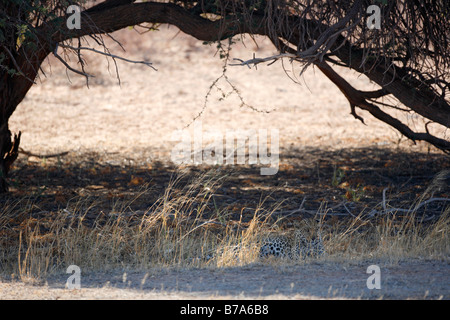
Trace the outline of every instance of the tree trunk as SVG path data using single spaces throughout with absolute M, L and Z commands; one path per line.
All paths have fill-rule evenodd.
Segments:
M 9 169 L 6 163 L 8 156 L 8 154 L 11 149 L 12 143 L 11 138 L 11 134 L 9 130 L 8 125 L 9 118 L 7 114 L 7 105 L 9 100 L 10 92 L 10 77 L 5 70 L 0 73 L 0 193 L 6 192 L 8 190 L 6 178 Z
M 15 44 L 9 47 L 5 45 L 0 46 L 0 54 L 4 55 L 3 66 L 7 67 L 0 70 L 0 193 L 4 193 L 8 190 L 8 186 L 6 178 L 13 162 L 17 159 L 21 133 L 15 134 L 13 140 L 8 124 L 10 117 L 24 98 L 33 84 L 42 63 L 47 56 L 51 52 L 52 47 L 41 40 L 41 42 L 36 42 L 36 46 L 21 47 L 18 51 L 15 51 Z
M 14 135 L 13 141 L 11 138 L 11 133 L 8 126 L 9 119 L 17 104 L 14 99 L 11 99 L 12 87 L 12 76 L 3 71 L 0 75 L 0 129 L 0 193 L 4 193 L 8 190 L 8 186 L 6 178 L 13 162 L 15 161 L 18 155 L 18 148 L 19 148 L 21 132 L 17 135 Z
M 11 139 L 11 133 L 8 127 L 8 118 L 0 125 L 0 193 L 8 192 L 7 176 L 12 164 L 16 159 L 18 155 L 18 149 L 20 142 L 21 131 L 18 135 L 14 135 L 14 140 Z
M 0 193 L 8 192 L 7 176 L 13 163 L 17 158 L 18 154 L 18 150 L 20 142 L 21 132 L 14 135 L 14 139 L 12 139 L 12 135 L 8 125 L 9 119 L 19 103 L 23 99 L 31 84 L 29 85 L 28 89 L 20 91 L 16 89 L 15 83 L 31 82 L 24 77 L 16 75 L 10 75 L 5 71 L 0 72 Z M 22 88 L 27 87 L 22 84 Z

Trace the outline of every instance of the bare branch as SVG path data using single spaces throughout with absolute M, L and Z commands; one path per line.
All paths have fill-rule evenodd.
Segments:
M 369 216 L 372 217 L 377 214 L 384 214 L 395 213 L 400 212 L 411 213 L 416 211 L 427 204 L 437 201 L 444 201 L 442 202 L 450 201 L 450 198 L 432 198 L 425 201 L 419 203 L 412 209 L 393 208 L 387 209 L 386 207 L 384 195 L 385 188 L 383 191 L 383 203 L 382 201 L 383 207 L 383 211 L 373 210 L 369 213 Z
M 357 90 L 352 86 L 343 78 L 339 75 L 325 62 L 320 62 L 316 61 L 315 64 L 341 91 L 349 101 L 352 115 L 364 123 L 363 118 L 362 118 L 356 114 L 355 107 L 358 107 L 367 111 L 373 115 L 373 116 L 391 126 L 415 143 L 416 140 L 421 140 L 426 141 L 432 144 L 447 153 L 450 153 L 450 142 L 446 140 L 436 137 L 428 133 L 429 132 L 421 133 L 415 132 L 399 120 L 384 112 L 377 106 L 367 101 L 367 97 L 372 94 Z M 383 95 L 383 92 L 378 92 L 372 95 Z
M 439 148 L 445 152 L 450 154 L 450 141 L 445 140 L 434 136 L 426 132 L 415 132 L 406 125 L 399 120 L 386 113 L 376 106 L 368 102 L 363 102 L 357 106 L 370 112 L 373 116 L 382 121 L 388 124 L 396 129 L 406 137 L 413 141 L 414 143 L 418 140 L 426 141 L 430 143 Z
M 364 118 L 363 118 L 357 114 L 355 109 L 356 105 L 352 104 L 350 104 L 351 111 L 350 113 L 354 118 L 360 120 L 365 126 L 365 123 Z
M 302 58 L 306 58 L 317 57 L 321 62 L 323 59 L 323 57 L 326 53 L 334 44 L 339 36 L 345 31 L 355 27 L 361 20 L 361 18 L 357 19 L 355 23 L 347 27 L 345 27 L 347 23 L 349 23 L 351 19 L 355 18 L 362 7 L 362 0 L 357 0 L 353 5 L 347 15 L 332 26 L 328 27 L 326 31 L 322 33 L 313 46 L 309 47 L 307 50 L 301 51 L 298 50 L 298 56 Z M 324 46 L 323 52 L 319 52 L 319 49 Z
M 94 77 L 94 76 L 81 71 L 75 69 L 70 66 L 57 52 L 58 46 L 56 46 L 55 51 L 54 49 L 53 54 L 66 68 L 75 73 L 83 76 L 86 77 L 86 81 L 88 81 L 89 77 Z
M 143 64 L 151 68 L 156 71 L 158 70 L 156 68 L 152 66 L 152 63 L 145 61 L 139 61 L 127 59 L 110 53 L 100 51 L 92 48 L 86 47 L 75 47 L 68 45 L 63 44 L 59 44 L 60 47 L 69 49 L 80 52 L 82 50 L 86 50 L 90 51 L 116 59 L 122 60 L 129 63 L 138 64 Z
M 385 89 L 384 88 L 374 91 L 359 91 L 365 98 L 370 99 L 379 98 L 387 95 L 390 93 Z
M 96 34 L 107 34 L 120 29 L 144 23 L 157 24 L 165 23 L 174 25 L 185 33 L 204 41 L 218 41 L 241 34 L 266 35 L 276 46 L 281 54 L 263 58 L 255 58 L 245 61 L 238 59 L 232 65 L 256 66 L 264 62 L 274 62 L 285 57 L 303 63 L 302 72 L 312 64 L 317 65 L 339 88 L 349 101 L 353 116 L 362 121 L 361 117 L 356 114 L 356 107 L 366 110 L 379 119 L 392 126 L 412 140 L 425 140 L 445 151 L 450 150 L 448 141 L 432 136 L 425 125 L 426 132 L 414 132 L 407 126 L 383 111 L 382 107 L 393 107 L 375 100 L 390 94 L 407 108 L 429 120 L 450 128 L 449 106 L 448 97 L 450 93 L 450 59 L 448 29 L 450 25 L 446 17 L 447 9 L 442 1 L 406 1 L 402 4 L 392 1 L 381 4 L 383 29 L 379 30 L 367 30 L 366 24 L 361 22 L 365 16 L 364 7 L 367 1 L 363 0 L 327 1 L 315 2 L 303 0 L 285 1 L 270 1 L 257 8 L 245 1 L 208 1 L 199 6 L 197 1 L 141 2 L 135 3 L 131 0 L 108 0 L 81 13 L 81 29 L 68 30 L 62 17 L 65 13 L 65 3 L 56 0 L 57 6 L 50 8 L 51 15 L 39 17 L 28 31 L 33 35 L 26 38 L 27 43 L 16 52 L 17 41 L 12 39 L 4 52 L 9 58 L 9 69 L 17 69 L 28 79 L 35 79 L 42 62 L 51 52 L 71 71 L 89 78 L 81 63 L 81 71 L 71 68 L 57 52 L 57 43 L 90 35 L 96 41 Z M 336 62 L 363 74 L 384 89 L 364 93 L 354 88 L 327 68 L 326 61 Z M 33 83 L 20 77 L 12 77 L 10 94 L 5 109 L 5 117 L 9 118 L 15 108 L 22 100 Z M 150 63 L 143 61 L 134 61 L 90 48 L 70 46 L 66 49 L 76 50 L 80 59 L 80 50 L 89 50 L 112 58 L 134 63 L 142 63 L 154 69 Z M 5 12 L 12 25 L 29 25 L 26 16 Z M 16 34 L 12 26 L 4 34 Z M 100 40 L 96 43 L 105 46 Z
M 282 54 L 274 55 L 269 57 L 263 58 L 256 58 L 255 56 L 251 59 L 245 61 L 241 59 L 235 58 L 232 60 L 236 60 L 241 62 L 239 63 L 232 63 L 228 65 L 232 66 L 248 66 L 250 69 L 250 65 L 256 66 L 258 64 L 270 61 L 274 62 L 282 58 L 298 59 L 299 58 L 297 54 L 285 53 L 280 53 Z

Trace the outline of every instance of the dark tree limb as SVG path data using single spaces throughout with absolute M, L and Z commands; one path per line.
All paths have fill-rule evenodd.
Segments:
M 362 53 L 360 49 L 352 48 L 348 43 L 342 48 L 334 53 L 338 58 L 352 69 L 360 73 L 365 74 L 368 78 L 376 83 L 389 93 L 393 95 L 403 104 L 422 116 L 442 125 L 450 129 L 450 106 L 444 97 L 440 96 L 429 91 L 424 88 L 422 83 L 408 77 L 406 71 L 401 68 L 395 67 L 394 64 L 392 68 L 386 69 L 379 65 L 375 66 L 370 72 L 366 71 L 367 66 L 365 67 L 362 60 Z
M 339 75 L 325 62 L 315 62 L 316 66 L 337 86 L 347 99 L 349 101 L 352 115 L 364 123 L 363 118 L 356 114 L 355 107 L 358 107 L 369 112 L 371 114 L 378 119 L 393 127 L 406 137 L 413 141 L 414 143 L 418 140 L 427 141 L 445 152 L 450 154 L 450 141 L 445 140 L 434 136 L 428 132 L 414 132 L 406 125 L 399 120 L 386 113 L 375 105 L 367 101 L 370 98 L 381 96 L 385 93 L 380 90 L 372 92 L 361 91 L 354 88 L 343 78 Z
M 102 11 L 116 7 L 123 5 L 129 4 L 134 2 L 137 0 L 106 0 L 84 11 L 86 13 L 90 13 Z

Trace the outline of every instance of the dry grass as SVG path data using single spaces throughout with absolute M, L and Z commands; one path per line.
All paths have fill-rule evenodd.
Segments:
M 341 232 L 332 232 L 328 233 L 327 246 L 330 253 L 329 258 L 340 261 L 366 259 L 374 259 L 387 260 L 394 263 L 407 258 L 444 259 L 448 259 L 450 251 L 449 233 L 450 229 L 449 209 L 447 208 L 440 218 L 435 222 L 427 224 L 423 224 L 416 218 L 414 213 L 407 215 L 390 215 L 374 221 L 370 221 L 356 218 L 351 222 L 351 225 Z
M 225 212 L 216 208 L 212 194 L 225 178 L 211 171 L 198 176 L 185 185 L 180 193 L 173 188 L 179 183 L 179 178 L 173 179 L 161 197 L 145 211 L 135 212 L 129 210 L 133 201 L 154 191 L 146 185 L 132 200 L 123 201 L 116 199 L 111 200 L 111 210 L 98 215 L 96 219 L 87 219 L 87 212 L 96 205 L 98 199 L 89 197 L 78 197 L 68 201 L 66 209 L 47 214 L 41 218 L 34 218 L 31 213 L 35 204 L 28 198 L 24 197 L 17 201 L 8 203 L 0 212 L 0 258 L 1 272 L 4 276 L 13 274 L 22 280 L 39 279 L 74 264 L 85 270 L 105 270 L 119 268 L 143 269 L 153 267 L 206 267 L 217 268 L 235 265 L 246 265 L 258 262 L 258 240 L 269 232 L 281 232 L 282 219 L 270 220 L 271 215 L 279 206 L 265 207 L 263 200 L 250 222 L 238 221 L 227 221 Z M 321 229 L 327 255 L 321 259 L 336 261 L 355 261 L 374 258 L 396 261 L 406 258 L 417 257 L 447 260 L 450 255 L 450 209 L 448 205 L 437 220 L 425 223 L 418 219 L 414 210 L 407 214 L 393 212 L 377 218 L 368 219 L 362 214 L 339 222 L 320 212 L 314 219 L 297 220 L 304 227 Z M 294 263 L 286 261 L 273 263 Z

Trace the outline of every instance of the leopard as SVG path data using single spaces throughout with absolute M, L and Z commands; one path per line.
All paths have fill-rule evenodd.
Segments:
M 258 256 L 259 260 L 263 260 L 272 257 L 276 259 L 284 259 L 297 260 L 309 258 L 317 258 L 326 254 L 323 243 L 320 231 L 318 232 L 318 236 L 309 240 L 303 233 L 301 230 L 296 229 L 295 231 L 288 234 L 270 234 L 251 245 L 259 253 Z M 207 261 L 211 261 L 215 258 L 222 256 L 224 252 L 228 252 L 231 258 L 239 262 L 239 253 L 243 248 L 241 244 L 235 245 L 227 246 L 218 251 L 210 252 L 200 260 Z
M 317 258 L 325 254 L 325 250 L 320 232 L 318 232 L 318 237 L 310 240 L 308 240 L 300 230 L 295 230 L 294 234 L 286 235 L 271 235 L 262 241 L 259 252 L 259 258 L 266 258 L 271 257 L 290 259 L 305 259 L 309 257 Z

